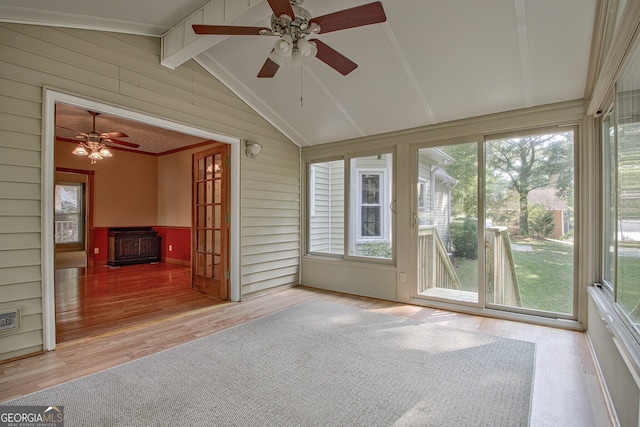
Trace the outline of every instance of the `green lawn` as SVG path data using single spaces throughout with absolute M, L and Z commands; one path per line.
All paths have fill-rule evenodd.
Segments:
M 627 253 L 627 256 L 622 256 L 618 257 L 617 293 L 618 297 L 617 301 L 621 304 L 630 315 L 634 322 L 640 323 L 640 308 L 638 304 L 640 300 L 640 258 Z M 638 245 L 633 244 L 624 243 L 619 246 L 619 251 L 624 254 L 627 250 L 637 253 Z
M 519 240 L 511 239 L 512 246 L 516 245 L 513 251 L 513 256 L 523 307 L 547 311 L 570 314 L 573 312 L 573 245 L 534 239 Z
M 514 247 L 513 254 L 523 307 L 547 311 L 570 314 L 572 313 L 573 298 L 573 246 L 569 244 L 559 243 L 534 239 L 512 239 L 511 243 Z M 477 260 L 463 260 L 459 259 L 455 262 L 456 272 L 465 290 L 477 292 Z
M 557 313 L 572 314 L 573 310 L 573 246 L 569 244 L 535 239 L 520 239 L 511 237 L 512 250 L 523 307 Z M 629 255 L 618 257 L 618 301 L 631 315 L 635 321 L 640 322 L 640 279 L 640 260 L 638 256 Z M 454 263 L 457 274 L 465 290 L 474 292 L 478 290 L 477 282 L 478 260 L 456 259 Z M 620 250 L 638 250 L 638 245 L 623 244 Z

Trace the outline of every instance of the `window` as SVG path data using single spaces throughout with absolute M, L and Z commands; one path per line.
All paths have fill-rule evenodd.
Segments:
M 83 205 L 82 201 L 83 193 L 83 184 L 77 183 L 71 183 L 67 184 L 55 184 L 55 245 L 66 244 L 78 244 L 83 242 Z
M 349 246 L 349 255 L 353 256 L 392 259 L 391 212 L 392 188 L 391 183 L 393 155 L 388 153 L 363 157 L 358 157 L 350 159 L 351 189 L 350 197 Z
M 360 205 L 360 238 L 374 237 L 375 238 L 382 238 L 381 226 L 382 222 L 381 190 L 382 178 L 382 173 L 362 173 L 360 176 L 360 192 L 361 196 Z
M 362 257 L 386 260 L 393 259 L 392 232 L 392 192 L 393 154 L 387 153 L 349 159 L 348 164 L 343 160 L 309 162 L 307 172 L 308 179 L 307 218 L 307 253 L 321 255 Z M 345 203 L 348 203 L 348 220 L 345 225 Z M 349 188 L 349 198 L 345 197 Z
M 603 118 L 602 125 L 602 140 L 603 194 L 605 198 L 602 211 L 603 235 L 602 233 L 603 261 L 603 281 L 612 291 L 615 283 L 616 233 L 616 202 L 617 192 L 615 186 L 615 180 L 616 176 L 615 171 L 617 163 L 612 113 L 610 110 Z
M 427 201 L 427 180 L 419 176 L 418 183 L 418 208 L 421 213 L 428 208 Z
M 617 82 L 614 125 L 609 115 L 602 119 L 603 179 L 603 211 L 603 255 L 603 281 L 613 292 L 615 306 L 636 337 L 640 338 L 640 249 L 640 94 L 637 89 L 640 85 L 640 49 L 636 48 L 630 56 L 629 63 Z
M 316 214 L 316 207 L 315 203 L 316 199 L 316 166 L 311 164 L 309 172 L 309 192 L 310 196 L 309 201 L 309 216 L 313 218 Z

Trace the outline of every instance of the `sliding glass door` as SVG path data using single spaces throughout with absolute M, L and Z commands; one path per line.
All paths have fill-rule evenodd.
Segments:
M 416 242 L 417 284 L 414 295 L 419 298 L 445 299 L 466 303 L 478 304 L 478 142 L 467 142 L 453 145 L 445 145 L 418 149 L 415 158 L 416 180 L 414 194 L 414 230 Z
M 537 130 L 497 137 L 424 145 L 415 149 L 413 164 L 413 219 L 415 274 L 413 297 L 454 302 L 467 305 L 565 318 L 573 318 L 575 302 L 574 279 L 574 127 Z
M 573 240 L 574 222 L 574 129 L 535 132 L 487 140 L 485 144 L 485 253 L 486 303 L 501 308 L 522 311 L 537 311 L 572 316 L 574 312 L 574 244 Z

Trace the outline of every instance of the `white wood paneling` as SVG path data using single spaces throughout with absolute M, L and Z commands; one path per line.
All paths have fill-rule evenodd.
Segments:
M 236 139 L 250 139 L 264 145 L 263 154 L 256 159 L 246 159 L 243 148 L 239 150 L 242 179 L 236 189 L 240 210 L 232 213 L 240 225 L 241 243 L 238 252 L 248 257 L 231 261 L 241 271 L 247 263 L 248 273 L 235 279 L 242 283 L 243 294 L 298 284 L 300 215 L 299 210 L 299 149 L 235 95 L 192 60 L 173 71 L 160 65 L 160 41 L 154 38 L 115 33 L 15 24 L 1 24 L 0 32 L 0 85 L 0 214 L 0 306 L 18 304 L 23 308 L 22 327 L 16 333 L 0 336 L 0 361 L 45 349 L 43 306 L 51 308 L 51 301 L 43 301 L 51 293 L 43 291 L 52 285 L 48 265 L 41 260 L 48 255 L 40 236 L 49 230 L 42 227 L 42 211 L 47 204 L 42 198 L 47 192 L 41 181 L 46 155 L 45 144 L 54 144 L 43 137 L 43 128 L 49 125 L 43 116 L 43 87 L 54 88 L 57 92 L 124 109 Z

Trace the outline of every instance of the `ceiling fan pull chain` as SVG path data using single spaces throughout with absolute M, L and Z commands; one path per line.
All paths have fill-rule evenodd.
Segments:
M 302 84 L 303 69 L 304 65 L 302 64 L 301 63 L 300 69 L 301 73 L 300 82 L 300 94 L 301 92 L 300 101 L 300 106 L 303 107 L 303 82 Z

